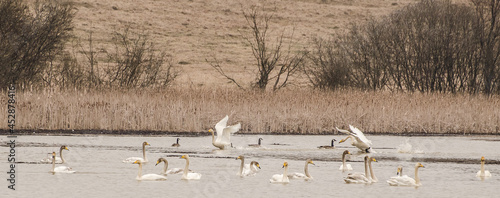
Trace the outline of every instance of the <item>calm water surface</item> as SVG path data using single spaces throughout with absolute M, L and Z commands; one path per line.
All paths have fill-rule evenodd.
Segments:
M 369 154 L 379 161 L 372 165 L 379 182 L 368 185 L 360 184 L 345 184 L 343 180 L 347 173 L 339 171 L 341 153 L 347 149 L 353 154 L 348 161 L 353 167 L 355 172 L 364 172 L 362 160 L 364 155 L 348 143 L 337 144 L 337 149 L 317 149 L 321 145 L 329 145 L 332 138 L 339 140 L 344 136 L 305 136 L 237 135 L 232 137 L 234 148 L 227 150 L 219 150 L 211 145 L 211 137 L 180 137 L 181 148 L 170 147 L 177 137 L 131 136 L 122 137 L 112 136 L 20 136 L 16 139 L 17 173 L 16 191 L 7 190 L 8 182 L 2 179 L 2 197 L 134 197 L 269 197 L 347 197 L 351 196 L 376 197 L 489 197 L 500 195 L 500 136 L 436 137 L 367 136 L 374 144 L 375 153 Z M 189 154 L 191 158 L 190 169 L 203 174 L 201 181 L 181 181 L 181 175 L 169 175 L 167 181 L 137 181 L 138 164 L 125 164 L 121 161 L 128 157 L 142 157 L 141 144 L 145 140 L 152 145 L 147 147 L 147 158 L 151 161 L 143 166 L 143 173 L 160 173 L 163 166 L 153 166 L 158 157 L 166 157 L 169 162 L 169 168 L 184 168 L 185 160 L 178 157 L 183 154 Z M 283 174 L 282 165 L 285 160 L 289 163 L 289 172 L 303 172 L 306 157 L 312 159 L 316 165 L 309 167 L 310 174 L 315 178 L 311 181 L 293 180 L 288 184 L 270 184 L 269 180 L 273 174 Z M 421 162 L 426 167 L 419 170 L 422 186 L 418 188 L 389 186 L 385 181 L 396 174 L 397 165 L 404 165 L 404 174 L 413 177 L 415 162 Z M 70 167 L 77 171 L 75 174 L 50 174 L 51 164 L 38 164 L 40 159 L 45 158 L 48 152 L 58 151 L 60 145 L 67 145 L 70 151 L 64 151 L 64 157 Z M 256 176 L 241 178 L 236 175 L 241 161 L 234 159 L 239 155 L 244 155 L 247 163 L 254 160 L 259 162 L 262 168 Z M 487 164 L 486 169 L 492 173 L 493 177 L 482 181 L 474 176 L 480 168 L 480 156 L 485 156 L 492 164 Z M 4 156 L 0 162 L 1 172 L 8 171 L 7 157 L 9 149 L 5 147 L 8 138 L 0 135 L 0 155 Z M 262 148 L 249 148 L 247 144 L 255 144 L 260 136 L 264 139 Z M 4 178 L 9 176 L 4 172 Z

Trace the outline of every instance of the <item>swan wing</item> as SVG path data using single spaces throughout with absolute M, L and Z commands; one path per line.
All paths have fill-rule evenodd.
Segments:
M 347 130 L 341 129 L 340 129 L 336 127 L 336 129 L 340 132 L 347 134 L 351 134 L 351 132 Z
M 372 144 L 372 142 L 366 138 L 366 137 L 362 131 L 355 127 L 351 125 L 349 125 L 350 128 L 352 132 L 353 136 L 355 136 L 358 141 L 363 142 L 369 145 L 370 147 Z
M 416 185 L 416 181 L 412 178 L 407 176 L 408 175 L 403 175 L 405 176 L 398 176 L 392 177 L 388 180 L 387 181 L 388 184 L 392 186 L 414 186 Z
M 45 158 L 39 161 L 42 163 L 52 163 L 52 158 Z M 56 157 L 55 162 L 57 164 L 62 164 L 62 161 L 60 157 Z
M 146 161 L 141 157 L 130 157 L 122 161 L 124 163 L 133 163 L 137 160 L 138 160 L 143 163 L 148 162 Z
M 284 182 L 282 181 L 283 179 L 283 175 L 281 174 L 274 174 L 270 180 L 271 184 L 272 183 Z
M 193 180 L 197 180 L 201 179 L 201 176 L 203 176 L 199 173 L 188 173 L 186 177 L 183 179 Z
M 288 174 L 289 179 L 304 179 L 308 177 L 306 175 L 302 173 L 299 173 L 295 172 L 297 173 Z
M 478 177 L 491 177 L 492 176 L 490 172 L 486 170 L 485 169 L 484 175 L 480 173 L 482 172 L 480 171 L 478 171 L 476 175 Z
M 351 165 L 352 164 L 346 164 L 345 170 L 343 164 L 341 164 L 339 168 L 339 170 L 348 171 L 352 171 L 353 169 Z
M 369 183 L 370 181 L 365 175 L 364 173 L 351 173 L 343 180 L 347 183 Z
M 236 132 L 241 128 L 241 124 L 239 122 L 238 124 L 226 127 L 223 129 L 222 136 L 220 142 L 225 144 L 229 144 L 231 143 L 230 140 L 231 134 L 235 133 Z
M 226 128 L 228 119 L 228 115 L 227 115 L 215 125 L 215 131 L 217 132 L 217 136 L 216 141 L 219 142 L 220 142 L 224 128 Z
M 136 179 L 139 180 L 145 180 L 152 181 L 161 180 L 165 180 L 168 178 L 166 177 L 161 175 L 155 174 L 144 174 L 146 175 L 142 175 L 142 177 Z
M 166 174 L 178 174 L 183 173 L 183 169 L 181 168 L 173 168 L 168 170 L 167 170 Z M 191 170 L 188 171 L 192 172 Z

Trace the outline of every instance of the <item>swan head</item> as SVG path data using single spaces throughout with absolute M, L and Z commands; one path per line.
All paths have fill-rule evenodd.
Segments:
M 418 163 L 414 166 L 417 168 L 421 167 L 424 168 L 425 168 L 421 163 Z
M 346 149 L 343 153 L 344 156 L 348 154 L 350 155 L 351 153 L 347 150 Z
M 285 161 L 282 168 L 288 167 L 288 163 Z
M 189 159 L 189 155 L 183 155 L 179 158 L 184 159 Z
M 150 145 L 148 142 L 143 142 L 143 146 Z
M 311 159 L 308 159 L 306 160 L 308 164 L 310 164 L 315 165 Z
M 374 157 L 370 157 L 369 161 L 379 162 L 374 158 Z
M 255 166 L 257 166 L 260 170 L 261 168 L 259 163 L 254 161 L 255 163 L 254 162 Z
M 236 160 L 237 160 L 239 159 L 244 160 L 244 156 L 241 155 L 237 157 Z
M 209 129 L 208 132 L 210 132 L 213 136 L 214 132 L 213 129 Z
M 369 161 L 369 156 L 367 154 L 364 158 L 364 161 L 367 162 Z
M 52 158 L 55 158 L 56 157 L 56 153 L 54 152 L 52 152 Z
M 345 142 L 347 138 L 345 139 L 343 139 L 338 142 L 341 143 Z
M 481 162 L 484 162 L 485 161 L 485 157 L 483 155 L 481 158 Z
M 163 158 L 159 158 L 156 163 L 155 166 L 161 163 L 162 162 L 163 162 L 167 163 L 167 160 Z
M 68 150 L 70 150 L 66 147 L 68 146 L 63 146 L 65 145 L 61 146 L 61 149 Z
M 402 169 L 402 168 L 400 165 L 397 169 L 397 175 L 401 175 Z

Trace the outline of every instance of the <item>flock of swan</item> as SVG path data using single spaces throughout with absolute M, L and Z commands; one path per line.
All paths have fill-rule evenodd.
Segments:
M 203 175 L 189 169 L 190 160 L 189 155 L 183 155 L 179 158 L 184 159 L 186 163 L 184 168 L 176 168 L 168 169 L 168 161 L 164 158 L 157 159 L 155 166 L 164 163 L 164 166 L 160 174 L 142 174 L 142 166 L 148 162 L 146 155 L 146 147 L 150 143 L 144 142 L 142 144 L 143 157 L 129 157 L 122 161 L 123 163 L 138 164 L 139 169 L 136 179 L 141 180 L 159 181 L 167 179 L 167 175 L 176 174 L 182 174 L 182 179 L 187 180 L 200 180 Z M 241 124 L 227 126 L 228 116 L 226 116 L 215 125 L 216 138 L 213 129 L 208 130 L 212 135 L 212 145 L 220 149 L 224 149 L 232 146 L 230 139 L 231 135 L 236 132 L 241 128 Z M 348 173 L 343 182 L 349 184 L 365 184 L 374 183 L 379 181 L 375 175 L 372 166 L 372 162 L 378 161 L 373 157 L 369 157 L 367 154 L 364 158 L 364 173 L 360 172 Z M 374 152 L 372 148 L 372 142 L 366 138 L 362 131 L 355 127 L 349 125 L 350 131 L 336 128 L 340 132 L 345 133 L 349 135 L 338 143 L 346 142 L 346 140 L 351 139 L 351 144 L 366 153 Z M 413 178 L 403 174 L 403 166 L 397 167 L 397 175 L 388 179 L 387 182 L 390 186 L 412 186 L 416 187 L 422 185 L 419 178 L 418 173 L 419 168 L 425 168 L 421 163 L 416 163 Z M 311 159 L 305 160 L 304 173 L 288 173 L 288 162 L 284 162 L 282 168 L 284 168 L 283 174 L 275 174 L 269 179 L 270 183 L 289 183 L 291 179 L 300 179 L 309 180 L 313 179 L 308 170 L 309 164 L 315 165 Z M 52 163 L 51 173 L 76 173 L 71 167 L 63 166 L 56 166 L 56 164 L 62 164 L 66 163 L 62 155 L 63 150 L 69 150 L 67 146 L 60 146 L 59 157 L 56 156 L 56 152 L 51 152 L 52 156 L 41 160 L 42 163 Z M 242 177 L 253 176 L 257 174 L 261 168 L 259 163 L 255 160 L 245 165 L 245 157 L 241 155 L 234 159 L 241 160 L 240 168 L 237 174 Z M 351 155 L 350 151 L 346 150 L 342 154 L 342 163 L 339 168 L 340 172 L 353 171 L 352 165 L 346 163 L 346 155 Z M 485 169 L 485 158 L 481 157 L 481 167 L 476 176 L 482 178 L 487 178 L 492 176 L 490 172 Z M 331 145 L 325 146 L 319 146 L 320 149 L 334 149 L 335 138 L 331 140 Z M 263 139 L 259 137 L 258 144 L 249 144 L 250 147 L 260 147 Z M 172 144 L 172 147 L 180 147 L 178 137 L 176 143 Z

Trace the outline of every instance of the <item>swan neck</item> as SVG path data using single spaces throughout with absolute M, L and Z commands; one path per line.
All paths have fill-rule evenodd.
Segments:
M 144 143 L 142 147 L 144 148 L 142 148 L 143 152 L 143 158 L 146 163 L 147 159 L 146 157 L 145 146 L 146 146 Z
M 244 159 L 241 159 L 241 161 L 239 173 L 240 176 L 243 176 L 243 171 L 244 163 Z M 250 166 L 251 168 L 251 165 Z
M 286 182 L 284 181 L 288 181 L 288 175 L 287 174 L 288 170 L 288 166 L 285 166 L 282 180 L 282 181 Z
M 139 163 L 139 167 L 138 176 L 136 177 L 141 178 L 142 176 L 142 163 Z
M 418 176 L 418 171 L 419 167 L 417 167 L 419 166 L 415 167 L 415 180 L 417 185 L 421 184 L 420 183 L 420 180 Z
M 189 160 L 190 159 L 186 158 L 186 163 L 185 167 L 183 171 L 183 177 L 186 178 L 188 173 L 189 167 Z
M 168 162 L 166 160 L 164 161 L 163 174 L 166 174 L 168 169 Z
M 51 172 L 55 172 L 55 157 L 52 157 L 52 168 Z
M 306 162 L 304 169 L 305 174 L 309 179 L 311 176 L 308 171 L 308 164 L 310 163 Z
M 345 152 L 342 156 L 342 165 L 344 170 L 346 169 L 346 165 L 345 162 L 346 162 L 345 155 L 346 155 Z
M 62 163 L 65 163 L 65 161 L 63 157 L 63 153 L 62 155 L 63 148 L 60 148 L 60 157 L 62 161 Z
M 213 131 L 211 131 L 212 137 L 212 144 L 215 145 L 215 136 Z
M 485 173 L 485 166 L 484 168 L 485 164 L 485 161 L 481 161 L 481 167 L 480 172 L 481 170 L 481 175 L 484 175 Z
M 364 163 L 365 163 L 365 174 L 366 178 L 369 178 L 368 165 L 368 163 L 366 159 Z
M 378 180 L 374 174 L 372 166 L 371 159 L 369 162 L 369 166 L 371 178 L 373 181 L 378 181 Z

